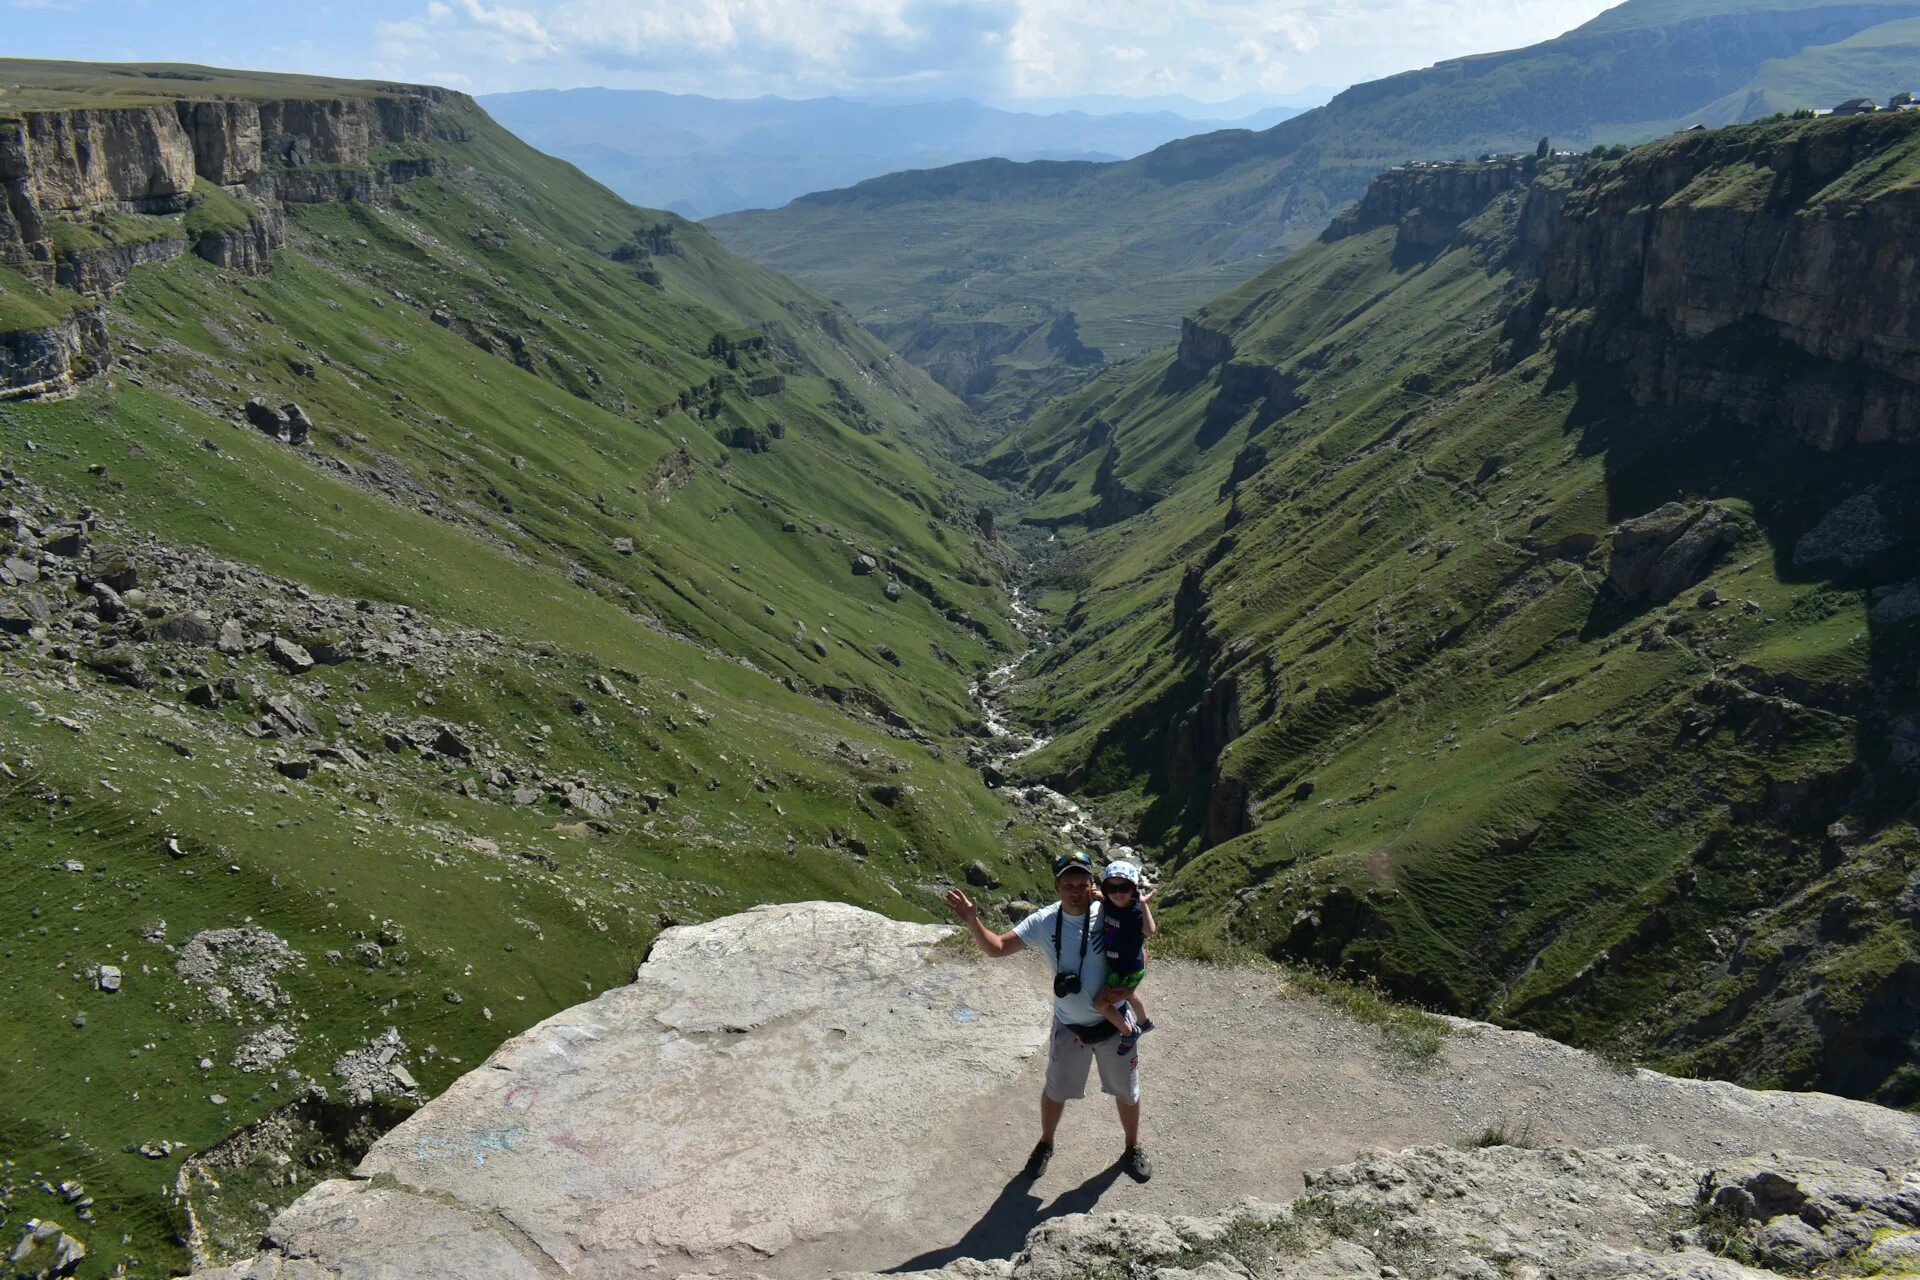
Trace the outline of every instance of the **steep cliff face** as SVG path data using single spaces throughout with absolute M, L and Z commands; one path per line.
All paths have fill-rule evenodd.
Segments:
M 1498 195 L 1527 187 L 1542 165 L 1533 157 L 1508 156 L 1477 163 L 1413 164 L 1390 170 L 1372 181 L 1361 200 L 1334 220 L 1324 236 L 1333 240 L 1387 225 L 1398 225 L 1401 243 L 1429 247 L 1448 243 L 1461 223 L 1481 213 Z
M 402 86 L 390 96 L 312 100 L 245 101 L 186 101 L 152 106 L 33 111 L 0 121 L 0 179 L 7 187 L 6 209 L 0 215 L 0 262 L 52 263 L 58 254 L 47 233 L 49 217 L 83 217 L 105 211 L 159 214 L 183 212 L 192 202 L 196 177 L 237 193 L 274 194 L 283 183 L 299 197 L 324 188 L 284 172 L 310 165 L 369 166 L 378 148 L 421 142 L 430 137 L 432 108 L 451 96 L 440 90 Z
M 1920 440 L 1920 238 L 1920 190 L 1905 182 L 1884 180 L 1920 163 L 1920 118 L 1904 113 L 1687 135 L 1637 150 L 1579 186 L 1556 215 L 1543 268 L 1542 300 L 1560 313 L 1557 340 L 1569 358 L 1597 357 L 1617 364 L 1639 402 L 1712 409 L 1754 427 L 1782 427 L 1824 450 L 1862 442 Z
M 78 384 L 105 366 L 110 354 L 105 322 L 97 308 L 81 308 L 50 325 L 0 333 L 0 401 L 24 399 L 55 399 L 71 394 Z
M 45 282 L 92 298 L 107 297 L 125 284 L 133 267 L 192 253 L 239 274 L 263 275 L 284 239 L 284 204 L 356 200 L 384 204 L 395 185 L 431 174 L 431 159 L 378 153 L 422 143 L 434 135 L 434 108 L 456 96 L 426 87 L 396 87 L 387 95 L 269 100 L 183 100 L 155 105 L 28 111 L 0 121 L 0 263 L 15 266 Z M 107 366 L 105 335 L 97 317 L 91 325 L 20 329 L 0 344 L 0 394 L 22 396 L 69 388 L 73 378 Z

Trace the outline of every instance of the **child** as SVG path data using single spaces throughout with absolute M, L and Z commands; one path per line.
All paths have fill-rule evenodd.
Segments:
M 1145 975 L 1145 941 L 1158 932 L 1147 900 L 1152 894 L 1141 890 L 1139 868 L 1132 862 L 1118 859 L 1108 864 L 1102 876 L 1103 906 L 1100 914 L 1108 982 L 1095 1001 L 1095 1006 L 1122 1034 L 1117 1048 L 1124 1054 L 1133 1052 L 1140 1034 L 1155 1028 L 1135 990 Z

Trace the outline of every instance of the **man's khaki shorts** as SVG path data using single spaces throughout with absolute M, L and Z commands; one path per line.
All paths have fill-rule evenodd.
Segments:
M 1122 1102 L 1138 1103 L 1140 1095 L 1137 1048 L 1124 1054 L 1118 1049 L 1120 1037 L 1116 1035 L 1094 1045 L 1082 1041 L 1068 1025 L 1055 1019 L 1050 1037 L 1044 1092 L 1049 1099 L 1062 1102 L 1085 1097 L 1090 1064 L 1098 1063 L 1102 1091 Z

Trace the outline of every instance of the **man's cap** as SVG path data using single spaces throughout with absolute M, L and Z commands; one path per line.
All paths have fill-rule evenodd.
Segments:
M 1077 869 L 1083 871 L 1091 878 L 1094 874 L 1094 867 L 1090 854 L 1080 850 L 1071 850 L 1057 855 L 1053 861 L 1053 876 L 1056 882 L 1067 872 Z
M 1110 880 L 1125 880 L 1138 885 L 1141 879 L 1140 869 L 1136 864 L 1125 860 L 1114 860 L 1107 865 L 1101 877 L 1103 883 Z

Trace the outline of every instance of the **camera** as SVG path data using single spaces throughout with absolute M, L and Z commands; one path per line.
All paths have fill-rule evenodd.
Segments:
M 1066 997 L 1079 994 L 1082 989 L 1082 979 L 1080 973 L 1062 973 L 1055 975 L 1053 983 L 1053 992 L 1056 997 Z

